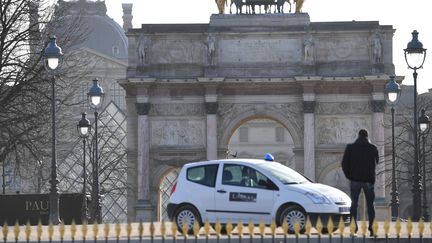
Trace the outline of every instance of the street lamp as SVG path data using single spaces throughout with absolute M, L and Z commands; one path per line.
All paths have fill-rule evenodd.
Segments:
M 391 196 L 392 196 L 391 201 L 391 212 L 392 220 L 396 220 L 399 216 L 399 200 L 398 196 L 399 194 L 397 190 L 396 174 L 395 155 L 395 145 L 394 126 L 395 128 L 394 121 L 394 107 L 398 102 L 400 96 L 401 90 L 400 86 L 395 80 L 395 76 L 390 76 L 390 81 L 386 84 L 385 89 L 386 99 L 387 103 L 391 106 L 392 124 L 392 179 L 391 183 L 392 187 Z
M 5 171 L 5 162 L 3 159 L 2 164 L 2 194 L 4 195 L 6 194 L 5 189 L 6 191 L 6 185 L 5 176 L 6 178 Z
M 423 44 L 418 40 L 418 33 L 415 29 L 412 33 L 412 40 L 407 44 L 407 48 L 404 51 L 405 59 L 409 69 L 413 69 L 414 89 L 414 150 L 414 165 L 413 186 L 412 190 L 413 194 L 413 220 L 418 221 L 421 215 L 421 193 L 422 189 L 421 180 L 421 176 L 419 168 L 418 152 L 418 135 L 417 126 L 418 124 L 417 117 L 417 69 L 422 68 L 426 55 L 426 49 L 423 48 Z
M 92 168 L 93 179 L 92 192 L 92 218 L 93 222 L 97 221 L 98 223 L 102 223 L 101 207 L 99 183 L 99 175 L 98 152 L 98 110 L 103 104 L 104 93 L 103 89 L 99 84 L 97 79 L 93 79 L 93 85 L 90 89 L 88 93 L 88 98 L 90 107 L 94 109 L 95 123 L 95 132 L 94 137 L 95 141 L 94 146 L 94 162 Z
M 422 167 L 423 173 L 423 216 L 425 221 L 429 221 L 429 216 L 427 203 L 426 186 L 426 163 L 425 142 L 425 136 L 428 132 L 430 127 L 430 122 L 429 118 L 430 117 L 425 114 L 425 109 L 421 109 L 421 115 L 418 120 L 420 129 L 422 136 L 422 163 L 423 169 Z
M 86 168 L 86 161 L 85 157 L 86 153 L 86 140 L 89 135 L 91 129 L 91 125 L 89 120 L 86 117 L 86 112 L 82 113 L 82 118 L 79 122 L 77 126 L 77 130 L 80 137 L 82 138 L 83 142 L 83 190 L 82 195 L 83 193 L 82 212 L 82 221 L 83 223 L 87 221 L 88 217 L 87 197 L 86 196 L 86 181 L 87 177 Z
M 56 122 L 55 115 L 56 111 L 55 102 L 55 76 L 58 68 L 62 62 L 62 58 L 63 54 L 61 49 L 56 43 L 56 37 L 52 36 L 47 46 L 44 51 L 43 59 L 45 68 L 52 77 L 51 79 L 52 93 L 51 101 L 52 121 L 52 151 L 51 174 L 50 184 L 49 205 L 49 219 L 51 223 L 56 224 L 60 224 L 59 209 L 59 200 L 58 185 L 57 174 L 56 151 Z

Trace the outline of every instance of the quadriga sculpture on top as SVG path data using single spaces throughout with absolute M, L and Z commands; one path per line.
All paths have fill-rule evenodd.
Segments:
M 236 14 L 243 14 L 243 6 L 245 6 L 246 14 L 267 13 L 272 13 L 272 7 L 274 7 L 274 13 L 284 13 L 284 6 L 287 2 L 290 8 L 289 11 L 290 13 L 292 10 L 292 5 L 290 0 L 231 0 L 230 5 L 230 14 L 232 14 L 232 5 L 235 5 L 236 9 Z M 304 0 L 293 0 L 296 5 L 295 8 L 295 13 L 301 13 Z M 259 9 L 257 12 L 255 9 L 258 5 Z M 262 13 L 262 7 L 264 7 L 264 11 Z M 220 4 L 227 3 L 225 2 L 220 2 Z M 216 1 L 222 1 L 218 0 Z

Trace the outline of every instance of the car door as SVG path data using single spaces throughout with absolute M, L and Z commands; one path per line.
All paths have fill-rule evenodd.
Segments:
M 201 216 L 203 220 L 212 218 L 212 214 L 208 215 L 208 212 L 214 211 L 215 207 L 215 189 L 216 179 L 218 172 L 219 164 L 210 164 L 208 165 L 203 165 L 195 166 L 191 167 L 186 170 L 186 178 L 187 182 L 182 190 L 184 198 L 183 202 L 187 202 L 195 206 L 200 212 Z
M 240 218 L 244 222 L 252 220 L 256 223 L 263 219 L 266 223 L 270 223 L 272 218 L 271 213 L 273 208 L 275 191 L 268 188 L 269 179 L 261 173 L 253 168 L 242 164 L 228 163 L 224 163 L 216 184 L 215 203 L 215 215 L 222 223 L 232 219 L 232 222 L 237 222 Z

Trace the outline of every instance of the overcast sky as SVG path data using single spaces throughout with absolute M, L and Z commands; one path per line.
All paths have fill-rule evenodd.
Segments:
M 382 25 L 392 25 L 396 31 L 393 40 L 393 59 L 396 69 L 396 75 L 405 77 L 403 84 L 413 85 L 412 70 L 408 69 L 405 62 L 403 50 L 411 39 L 411 33 L 415 28 L 419 33 L 419 39 L 423 44 L 424 48 L 432 50 L 432 15 L 431 8 L 427 7 L 430 0 L 408 0 L 404 1 L 400 0 L 305 0 L 303 7 L 303 11 L 309 14 L 311 22 L 330 21 L 378 21 Z M 215 0 L 105 0 L 108 10 L 108 15 L 122 25 L 122 3 L 133 3 L 133 28 L 140 28 L 141 24 L 158 23 L 208 23 L 211 15 L 218 12 Z M 432 54 L 428 54 L 423 69 L 418 70 L 418 77 L 417 81 L 419 93 L 427 92 L 429 88 L 432 88 Z

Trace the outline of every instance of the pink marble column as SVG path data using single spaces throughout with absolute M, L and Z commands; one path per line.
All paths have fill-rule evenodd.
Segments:
M 304 173 L 309 179 L 315 180 L 315 123 L 314 121 L 315 117 L 314 113 L 315 107 L 315 101 L 303 101 L 304 119 Z
M 148 113 L 150 109 L 150 103 L 136 103 L 136 108 L 138 116 L 137 121 L 137 136 L 138 134 L 137 143 L 137 202 L 136 208 L 137 212 L 136 214 L 137 220 L 149 221 L 152 217 L 152 210 L 153 208 L 150 202 L 150 153 L 150 146 L 149 148 L 150 140 L 150 131 Z
M 207 118 L 206 120 L 207 124 L 207 140 L 206 138 L 207 144 L 206 143 L 207 148 L 207 159 L 209 160 L 213 160 L 217 159 L 217 115 L 216 115 L 218 107 L 218 103 L 216 102 L 207 102 L 205 103 Z
M 373 112 L 372 119 L 372 142 L 377 146 L 379 154 L 380 161 L 376 168 L 376 172 L 377 176 L 376 175 L 375 191 L 377 199 L 381 198 L 381 199 L 385 198 L 385 178 L 384 147 L 385 143 L 384 130 L 384 109 L 386 104 L 384 100 L 372 100 L 372 108 Z

